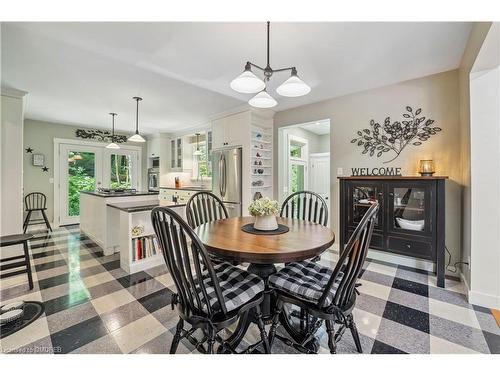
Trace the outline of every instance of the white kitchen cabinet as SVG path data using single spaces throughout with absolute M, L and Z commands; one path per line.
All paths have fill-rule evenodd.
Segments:
M 235 146 L 240 146 L 247 142 L 250 134 L 249 128 L 250 124 L 250 113 L 247 111 L 217 119 L 212 122 L 212 135 L 213 149 Z
M 147 140 L 147 154 L 149 158 L 153 158 L 161 156 L 160 155 L 160 138 L 158 137 L 154 137 Z

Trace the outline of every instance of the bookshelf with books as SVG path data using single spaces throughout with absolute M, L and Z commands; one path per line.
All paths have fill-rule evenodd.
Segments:
M 148 269 L 164 263 L 163 256 L 153 229 L 151 222 L 151 209 L 145 211 L 131 212 L 120 211 L 120 267 L 130 274 Z

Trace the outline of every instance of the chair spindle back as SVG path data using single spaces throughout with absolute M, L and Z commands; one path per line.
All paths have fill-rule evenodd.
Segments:
M 283 217 L 305 220 L 326 226 L 328 222 L 328 207 L 326 202 L 319 194 L 309 191 L 300 191 L 292 194 L 286 198 L 282 205 L 280 212 L 280 216 Z
M 168 269 L 171 274 L 178 292 L 181 308 L 184 313 L 205 317 L 211 317 L 220 312 L 227 313 L 219 283 L 209 256 L 204 246 L 192 229 L 176 212 L 166 207 L 157 207 L 152 210 L 151 217 L 155 233 L 157 237 Z M 208 296 L 207 288 L 213 288 L 215 292 L 215 301 Z
M 228 212 L 224 204 L 217 196 L 210 192 L 198 192 L 189 199 L 186 206 L 186 214 L 189 225 L 193 228 L 195 228 L 205 223 L 222 219 L 225 219 L 229 217 Z

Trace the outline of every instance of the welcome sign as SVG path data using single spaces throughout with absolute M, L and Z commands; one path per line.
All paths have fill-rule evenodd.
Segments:
M 373 168 L 351 168 L 351 175 L 354 176 L 400 176 L 402 175 L 401 171 L 402 167 L 377 167 Z

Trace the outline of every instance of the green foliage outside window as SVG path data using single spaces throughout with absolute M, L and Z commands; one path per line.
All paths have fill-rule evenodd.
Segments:
M 114 189 L 121 188 L 132 188 L 131 175 L 131 168 L 132 168 L 130 155 L 116 155 L 112 154 L 111 157 L 111 180 L 110 187 Z
M 207 154 L 206 145 L 199 145 L 199 150 L 201 151 L 201 155 L 197 156 L 193 156 L 198 159 L 197 160 L 199 175 L 200 178 L 205 177 L 211 177 L 212 175 L 211 169 L 209 166 L 209 158 Z M 196 148 L 193 149 L 196 150 Z

